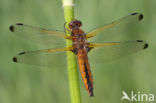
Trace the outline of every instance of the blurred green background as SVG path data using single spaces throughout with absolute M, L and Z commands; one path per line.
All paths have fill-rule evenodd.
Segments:
M 64 29 L 63 24 L 64 26 L 63 8 L 60 0 L 0 0 L 0 67 L 0 103 L 66 103 L 70 103 L 70 99 L 68 85 L 68 80 L 67 71 L 66 67 L 54 69 L 52 69 L 56 67 L 52 67 L 51 69 L 22 64 L 17 64 L 12 62 L 12 57 L 18 53 L 27 50 L 37 50 L 45 47 L 43 46 L 36 45 L 26 40 L 20 38 L 14 35 L 9 30 L 9 26 L 16 23 L 21 22 L 27 24 L 60 30 Z M 155 53 L 156 49 L 156 28 L 156 15 L 155 11 L 156 7 L 156 0 L 75 0 L 75 17 L 83 22 L 83 28 L 86 32 L 100 25 L 108 23 L 134 12 L 138 12 L 143 13 L 144 17 L 141 23 L 139 23 L 134 31 L 127 31 L 125 34 L 125 40 L 137 40 L 139 39 L 147 41 L 149 44 L 149 48 L 146 50 L 120 60 L 109 63 L 103 64 L 103 66 L 97 66 L 99 65 L 91 61 L 91 66 L 93 74 L 94 82 L 94 91 L 95 97 L 91 98 L 89 96 L 85 89 L 80 75 L 79 75 L 81 95 L 82 99 L 82 103 L 121 103 L 122 92 L 124 89 L 129 95 L 131 91 L 145 93 L 149 93 L 156 94 L 156 83 L 154 78 L 156 78 L 156 57 Z M 129 103 L 126 100 L 122 102 Z M 129 35 L 133 32 L 133 36 Z

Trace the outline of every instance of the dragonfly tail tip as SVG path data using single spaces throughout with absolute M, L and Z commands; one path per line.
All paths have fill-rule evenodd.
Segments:
M 90 92 L 90 97 L 94 97 L 93 91 Z

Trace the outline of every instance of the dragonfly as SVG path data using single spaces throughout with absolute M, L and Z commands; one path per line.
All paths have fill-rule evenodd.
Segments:
M 65 32 L 66 31 L 71 33 L 71 35 L 67 37 L 66 32 L 65 33 L 55 30 L 51 30 L 19 23 L 10 26 L 10 31 L 13 32 L 19 36 L 23 38 L 32 40 L 33 41 L 42 44 L 46 44 L 44 45 L 50 48 L 40 50 L 30 51 L 25 51 L 20 53 L 14 57 L 13 56 L 13 61 L 17 63 L 22 63 L 35 65 L 56 66 L 60 66 L 62 61 L 66 62 L 65 61 L 64 59 L 60 59 L 61 57 L 65 57 L 66 53 L 66 51 L 71 51 L 69 52 L 74 53 L 77 58 L 77 62 L 79 66 L 80 72 L 86 89 L 91 97 L 95 96 L 94 95 L 93 90 L 93 81 L 90 64 L 89 63 L 89 58 L 91 58 L 103 63 L 103 62 L 116 59 L 138 52 L 147 48 L 148 48 L 148 43 L 142 40 L 123 41 L 117 42 L 105 42 L 108 36 L 112 37 L 117 36 L 123 32 L 126 28 L 128 25 L 128 29 L 130 29 L 139 22 L 143 19 L 143 14 L 139 13 L 133 13 L 129 15 L 121 18 L 110 23 L 95 29 L 87 33 L 86 33 L 81 29 L 82 23 L 81 21 L 75 19 L 69 23 L 69 29 L 65 28 Z M 71 46 L 67 47 L 56 47 L 56 46 L 61 44 L 65 45 L 65 43 L 61 43 L 66 40 L 65 39 L 71 40 L 72 42 Z M 100 42 L 98 43 L 92 42 L 94 39 L 91 38 L 96 38 L 95 40 Z M 88 56 L 89 53 L 93 53 L 92 57 Z M 49 63 L 45 59 L 49 59 L 52 58 Z M 104 54 L 107 56 L 102 56 Z

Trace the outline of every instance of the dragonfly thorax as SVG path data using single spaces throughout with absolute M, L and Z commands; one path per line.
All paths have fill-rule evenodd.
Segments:
M 87 42 L 85 38 L 87 38 L 83 35 L 82 37 L 82 35 L 80 36 L 76 35 L 74 40 L 73 41 L 74 53 L 77 54 L 78 50 L 85 49 L 86 49 L 87 45 Z

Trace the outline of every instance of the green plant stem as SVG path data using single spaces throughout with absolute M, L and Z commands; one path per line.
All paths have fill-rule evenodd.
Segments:
M 78 72 L 76 60 L 75 54 L 71 53 L 73 52 L 68 51 L 67 54 L 67 65 L 68 71 L 69 87 L 70 93 L 71 103 L 81 103 L 80 89 L 79 84 Z M 69 28 L 69 26 L 68 26 L 70 22 L 74 19 L 74 5 L 73 0 L 62 0 L 64 9 L 64 16 L 66 24 L 65 28 L 66 27 L 68 30 Z M 67 40 L 66 43 L 67 47 L 71 46 L 72 45 L 72 41 L 71 40 Z M 71 34 L 67 32 L 66 36 L 67 35 L 71 35 Z

